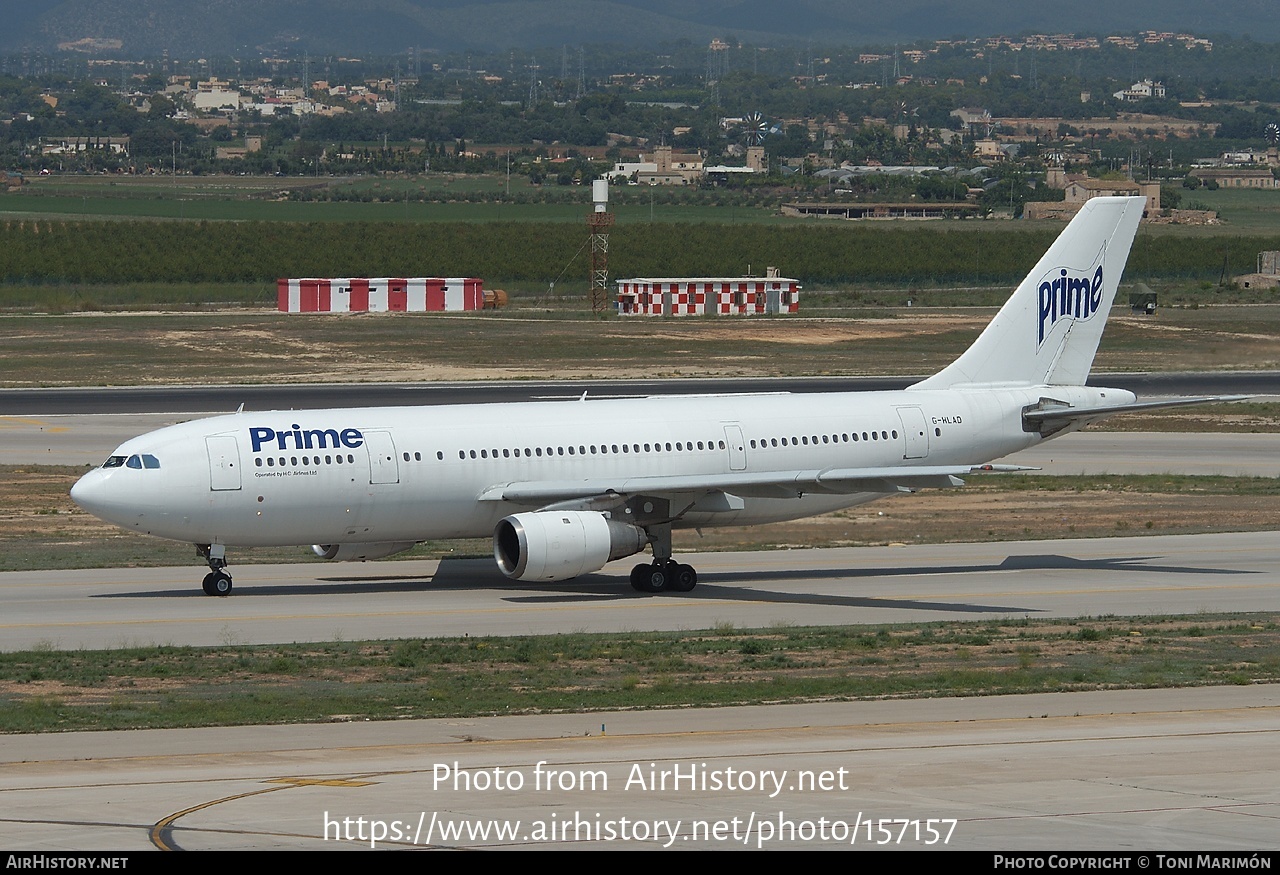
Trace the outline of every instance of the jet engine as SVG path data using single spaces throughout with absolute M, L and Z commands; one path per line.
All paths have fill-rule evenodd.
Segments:
M 362 561 L 378 559 L 408 550 L 414 546 L 416 542 L 409 541 L 405 542 L 377 542 L 346 544 L 312 545 L 313 552 L 322 559 L 333 561 Z
M 630 524 L 615 521 L 600 513 L 587 511 L 543 511 L 511 515 L 501 520 L 495 528 L 493 540 L 495 558 L 500 569 L 508 578 L 527 581 L 563 580 L 600 569 L 609 561 L 638 553 L 648 544 L 648 536 L 642 529 Z

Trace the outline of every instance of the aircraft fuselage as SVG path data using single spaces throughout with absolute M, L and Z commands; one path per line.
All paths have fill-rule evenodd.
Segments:
M 92 470 L 76 486 L 74 499 L 96 515 L 129 529 L 175 540 L 241 546 L 407 541 L 490 536 L 497 521 L 511 512 L 511 504 L 481 497 L 502 484 L 644 477 L 699 476 L 902 466 L 979 465 L 1040 442 L 1041 436 L 1023 429 L 1020 412 L 1048 395 L 1077 407 L 1132 400 L 1130 392 L 1074 387 L 1046 388 L 663 397 L 421 407 L 242 413 L 179 424 L 126 442 L 115 453 L 124 463 Z M 887 492 L 806 493 L 779 497 L 755 494 L 731 509 L 689 510 L 674 524 L 679 527 L 753 524 L 799 518 L 871 501 Z M 154 458 L 159 467 L 130 467 L 129 458 Z

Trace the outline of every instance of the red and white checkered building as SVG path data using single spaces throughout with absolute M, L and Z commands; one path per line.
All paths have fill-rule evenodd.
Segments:
M 431 312 L 481 310 L 484 302 L 483 280 L 475 278 L 451 278 L 417 277 L 413 278 L 282 278 L 277 281 L 278 309 L 282 312 L 298 313 L 319 312 Z
M 796 279 L 770 276 L 765 278 L 752 277 L 734 278 L 637 278 L 617 281 L 618 289 L 617 303 L 618 313 L 625 315 L 738 315 L 788 313 L 798 313 L 800 285 Z

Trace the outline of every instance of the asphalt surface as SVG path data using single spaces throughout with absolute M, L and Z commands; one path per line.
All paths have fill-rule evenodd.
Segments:
M 0 574 L 0 649 L 73 649 L 180 643 L 200 646 L 473 635 L 555 634 L 575 631 L 676 630 L 717 626 L 828 625 L 1021 618 L 1280 611 L 1280 557 L 1273 532 L 1173 536 L 685 554 L 679 557 L 698 569 L 699 584 L 691 594 L 640 595 L 629 587 L 628 574 L 636 558 L 610 563 L 599 572 L 555 583 L 519 583 L 502 577 L 492 558 L 237 566 L 234 551 L 228 555 L 236 589 L 227 599 L 204 596 L 199 585 L 206 570 L 195 558 L 184 567 L 12 572 Z
M 0 844 L 32 851 L 453 849 L 703 850 L 906 849 L 1058 852 L 1056 868 L 1085 868 L 1085 851 L 1132 852 L 1122 868 L 1153 870 L 1176 860 L 1223 862 L 1280 847 L 1280 686 L 1228 687 L 555 715 L 441 720 L 8 736 L 0 748 Z
M 810 377 L 806 378 L 720 378 L 712 379 L 463 383 L 392 383 L 54 388 L 50 389 L 0 389 L 0 415 L 22 416 L 123 413 L 230 413 L 243 404 L 247 410 L 304 409 L 500 402 L 579 397 L 584 390 L 594 397 L 619 397 L 670 394 L 777 392 L 879 391 L 901 389 L 924 377 Z M 1280 395 L 1280 371 L 1251 372 L 1131 374 L 1093 374 L 1089 384 L 1129 390 L 1143 397 L 1181 395 Z

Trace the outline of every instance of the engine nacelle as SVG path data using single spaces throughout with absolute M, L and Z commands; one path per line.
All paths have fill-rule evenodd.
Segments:
M 587 511 L 544 511 L 511 515 L 501 520 L 495 528 L 493 540 L 495 558 L 500 569 L 509 579 L 531 581 L 563 580 L 601 569 L 609 561 L 637 553 L 644 549 L 649 539 L 645 532 L 637 526 L 615 521 L 600 513 Z
M 333 561 L 362 561 L 378 559 L 408 550 L 415 546 L 415 541 L 405 542 L 377 542 L 323 545 L 319 544 L 312 546 L 314 553 L 322 559 Z

